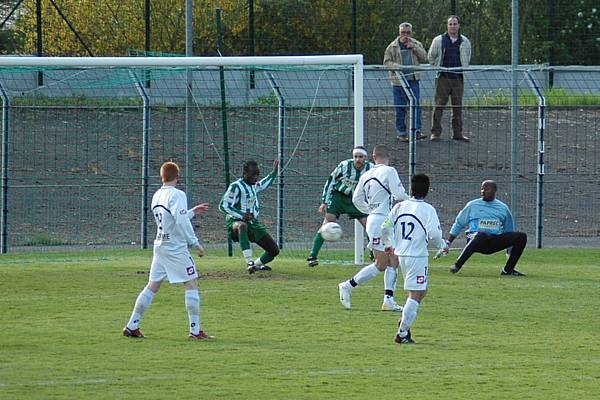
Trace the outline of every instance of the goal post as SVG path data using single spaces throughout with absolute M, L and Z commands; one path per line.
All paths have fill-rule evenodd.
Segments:
M 331 159 L 313 164 L 320 169 L 318 179 L 311 171 L 310 191 L 300 190 L 287 197 L 308 196 L 295 202 L 296 207 L 311 207 L 304 214 L 309 223 L 285 228 L 295 238 L 284 241 L 284 251 L 293 250 L 293 256 L 305 257 L 322 218 L 313 207 L 327 176 L 339 161 L 350 157 L 352 147 L 364 144 L 363 119 L 363 55 L 324 55 L 317 56 L 242 57 L 0 57 L 0 83 L 7 93 L 2 99 L 4 107 L 10 107 L 10 127 L 3 136 L 9 143 L 24 135 L 17 129 L 26 129 L 18 118 L 28 118 L 30 112 L 43 113 L 46 120 L 55 120 L 58 107 L 64 112 L 65 132 L 54 133 L 54 142 L 65 141 L 63 154 L 76 154 L 83 144 L 86 151 L 99 153 L 100 159 L 88 160 L 87 165 L 61 166 L 69 174 L 91 169 L 102 180 L 84 187 L 77 182 L 78 194 L 70 197 L 93 198 L 111 174 L 96 164 L 104 164 L 110 169 L 112 150 L 129 146 L 126 156 L 144 163 L 135 168 L 135 186 L 141 186 L 139 176 L 150 168 L 150 175 L 155 177 L 156 163 L 166 158 L 175 158 L 186 163 L 197 163 L 199 158 L 221 161 L 223 148 L 212 126 L 221 126 L 213 114 L 202 107 L 218 108 L 220 102 L 214 101 L 211 92 L 219 89 L 219 79 L 211 78 L 216 68 L 225 68 L 227 76 L 220 89 L 240 92 L 240 99 L 229 97 L 221 104 L 229 108 L 230 114 L 241 115 L 229 138 L 236 163 L 243 158 L 259 157 L 268 158 L 261 146 L 272 146 L 278 158 L 285 159 L 294 176 L 286 172 L 286 186 L 290 186 L 293 179 L 306 179 L 299 162 L 291 163 L 289 157 L 310 158 L 322 153 Z M 271 143 L 264 135 L 266 112 L 257 106 L 275 106 L 268 97 L 252 94 L 238 75 L 271 70 L 277 72 L 286 97 L 286 104 L 293 112 L 286 112 L 286 118 L 295 119 L 295 126 L 280 128 L 299 131 L 286 136 L 287 159 L 282 157 L 281 138 Z M 159 114 L 158 107 L 169 107 L 171 114 L 178 112 L 174 92 L 185 86 L 185 79 L 173 77 L 186 71 L 194 71 L 194 102 L 196 126 L 188 140 L 193 145 L 205 140 L 200 152 L 195 148 L 191 153 L 170 142 L 180 140 L 165 133 L 170 123 L 160 123 L 159 118 L 169 118 L 168 113 Z M 10 198 L 20 198 L 13 193 L 35 191 L 37 183 L 47 184 L 54 189 L 58 183 L 38 179 L 37 168 L 53 171 L 49 158 L 60 158 L 57 154 L 42 157 L 31 167 L 19 169 L 25 156 L 23 146 L 19 145 L 2 155 L 9 165 L 2 172 L 8 174 L 8 184 L 3 186 L 3 196 L 8 195 L 9 208 L 15 204 Z M 35 215 L 21 215 L 27 210 L 21 210 L 2 219 L 2 227 L 16 227 L 7 231 L 9 245 L 19 246 L 28 241 L 25 237 L 16 241 L 18 227 L 32 225 Z M 98 113 L 112 113 L 117 107 L 132 126 L 125 140 L 139 144 L 139 150 L 116 139 L 111 125 L 117 118 L 102 118 Z M 108 245 L 138 242 L 140 231 L 134 236 L 119 233 L 118 240 L 109 233 L 96 232 L 83 242 L 95 244 L 95 240 Z M 352 251 L 355 263 L 362 263 L 364 242 L 363 227 L 355 222 L 352 230 L 347 224 L 345 230 L 349 236 L 354 231 Z M 29 140 L 48 153 L 59 153 L 58 147 L 40 132 L 45 127 L 36 126 Z M 60 238 L 47 244 L 82 244 L 70 232 L 60 232 Z M 40 88 L 30 80 L 24 83 L 15 83 L 39 72 L 50 76 Z M 47 218 L 34 230 L 41 231 L 48 227 L 53 233 L 55 221 Z M 108 193 L 96 204 L 114 210 L 114 204 L 102 204 L 113 200 Z M 151 148 L 149 161 L 143 156 L 149 150 L 142 145 L 153 146 L 157 140 L 162 140 L 159 151 Z M 140 100 L 131 113 L 125 104 L 136 95 Z M 253 148 L 245 154 L 242 142 L 251 135 Z M 74 215 L 82 217 L 84 204 L 74 204 Z M 203 177 L 194 176 L 193 189 L 200 190 Z M 148 89 L 140 90 L 140 85 L 149 79 L 157 80 Z M 238 105 L 244 102 L 251 104 L 251 109 L 238 112 Z M 92 99 L 112 95 L 117 100 L 100 102 Z M 224 191 L 224 182 L 220 181 L 217 190 L 219 197 Z M 253 125 L 246 136 L 242 133 L 246 128 L 243 122 Z M 210 133 L 206 139 L 198 139 L 199 131 Z M 45 240 L 37 239 L 26 245 L 36 244 L 45 245 Z M 211 200 L 220 223 L 215 196 Z M 264 196 L 274 196 L 279 190 L 268 190 Z M 327 141 L 327 136 L 340 134 L 346 135 Z M 208 173 L 215 174 L 230 166 L 224 166 Z M 270 210 L 264 214 L 273 219 L 276 213 Z M 73 106 L 84 96 L 86 104 Z M 54 199 L 45 198 L 45 205 L 54 204 Z M 101 71 L 98 78 L 90 77 L 94 71 Z M 279 230 L 274 227 L 268 231 L 274 236 Z M 97 120 L 85 125 L 92 114 Z M 334 77 L 336 69 L 345 72 Z M 94 136 L 85 132 L 102 131 Z M 263 164 L 264 175 L 270 166 Z M 96 178 L 85 176 L 86 183 Z M 147 212 L 142 211 L 142 218 L 147 218 Z M 148 229 L 148 235 L 152 238 L 153 230 Z

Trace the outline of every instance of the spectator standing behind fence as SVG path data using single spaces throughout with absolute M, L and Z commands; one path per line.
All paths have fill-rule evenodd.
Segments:
M 464 80 L 462 72 L 451 72 L 443 71 L 438 73 L 435 83 L 435 102 L 430 140 L 434 141 L 440 139 L 442 131 L 441 120 L 444 108 L 450 96 L 452 107 L 452 128 L 453 132 L 452 139 L 468 142 L 469 138 L 463 134 L 462 113 L 462 100 L 464 92 Z M 447 18 L 447 32 L 434 38 L 429 49 L 428 58 L 431 65 L 435 67 L 454 68 L 468 67 L 471 56 L 471 44 L 467 37 L 459 33 L 460 23 L 458 16 L 452 15 Z
M 411 37 L 412 33 L 412 26 L 409 22 L 404 22 L 399 25 L 399 36 L 388 45 L 385 51 L 383 65 L 389 68 L 395 68 L 418 65 L 427 62 L 427 54 L 422 44 L 418 41 Z M 393 90 L 393 94 L 396 116 L 395 125 L 399 141 L 408 142 L 408 131 L 406 121 L 406 113 L 408 109 L 409 101 L 400 82 L 395 71 L 389 70 L 389 77 Z M 414 124 L 417 140 L 426 138 L 426 136 L 421 134 L 421 115 L 420 98 L 419 73 L 410 69 L 403 69 L 402 73 L 405 77 L 415 97 L 415 119 Z

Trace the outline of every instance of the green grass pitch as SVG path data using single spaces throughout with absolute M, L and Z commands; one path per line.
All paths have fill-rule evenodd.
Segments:
M 152 251 L 120 251 L 13 254 L 0 256 L 0 399 L 325 399 L 590 399 L 599 397 L 600 367 L 600 289 L 600 250 L 565 249 L 543 250 L 527 249 L 518 268 L 529 275 L 525 278 L 499 277 L 504 255 L 474 256 L 457 276 L 446 271 L 456 254 L 431 263 L 430 289 L 413 328 L 414 346 L 401 346 L 392 342 L 399 314 L 379 311 L 383 290 L 381 276 L 354 291 L 352 311 L 344 310 L 338 301 L 337 284 L 358 270 L 357 266 L 323 265 L 310 270 L 303 260 L 282 259 L 272 262 L 273 272 L 248 276 L 240 259 L 209 254 L 199 261 L 204 330 L 218 337 L 215 342 L 191 342 L 187 340 L 187 318 L 182 287 L 165 284 L 141 324 L 148 339 L 134 340 L 120 336 L 138 292 L 145 285 Z M 404 291 L 397 290 L 397 301 L 404 303 Z

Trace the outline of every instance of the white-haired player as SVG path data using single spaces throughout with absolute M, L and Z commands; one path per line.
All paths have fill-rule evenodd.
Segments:
M 383 222 L 388 215 L 394 203 L 408 199 L 407 195 L 395 168 L 389 166 L 389 152 L 386 146 L 380 145 L 374 147 L 373 158 L 376 164 L 361 176 L 352 196 L 353 203 L 357 209 L 368 215 L 366 225 L 366 231 L 369 238 L 368 248 L 374 252 L 375 262 L 366 266 L 350 279 L 339 284 L 340 301 L 346 309 L 350 309 L 352 290 L 357 286 L 363 284 L 372 279 L 381 272 L 385 271 L 384 282 L 385 290 L 381 311 L 402 311 L 402 307 L 394 301 L 394 291 L 397 279 L 397 269 L 398 265 L 396 257 L 390 257 L 385 253 L 381 237 L 381 229 Z
M 428 176 L 424 174 L 416 174 L 411 177 L 411 198 L 396 205 L 385 220 L 382 229 L 382 235 L 386 253 L 391 256 L 393 254 L 397 255 L 404 280 L 404 289 L 410 292 L 403 309 L 402 317 L 399 322 L 395 342 L 399 344 L 408 344 L 413 343 L 410 329 L 416 318 L 420 303 L 426 295 L 428 279 L 428 252 L 427 248 L 430 241 L 439 248 L 440 252 L 447 253 L 447 244 L 442 238 L 442 232 L 438 216 L 434 207 L 424 201 L 429 189 L 430 182 Z
M 151 304 L 165 277 L 171 283 L 183 283 L 185 290 L 185 305 L 188 312 L 189 322 L 189 338 L 194 340 L 213 339 L 214 337 L 207 334 L 201 329 L 200 316 L 200 298 L 197 282 L 198 275 L 195 264 L 188 250 L 188 246 L 194 247 L 199 257 L 204 256 L 204 249 L 195 234 L 190 221 L 194 214 L 204 212 L 209 208 L 207 203 L 200 204 L 188 211 L 187 206 L 187 199 L 185 193 L 175 187 L 180 176 L 178 164 L 172 162 L 164 162 L 160 169 L 160 174 L 163 185 L 152 197 L 152 210 L 157 226 L 157 233 L 154 242 L 153 257 L 149 275 L 149 282 L 137 297 L 131 317 L 123 330 L 123 336 L 134 338 L 143 338 L 144 336 L 139 328 L 140 322 L 145 312 Z

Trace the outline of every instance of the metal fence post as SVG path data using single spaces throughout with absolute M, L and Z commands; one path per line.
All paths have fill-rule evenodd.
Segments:
M 278 178 L 279 188 L 277 200 L 277 235 L 278 245 L 282 250 L 284 242 L 283 240 L 284 234 L 283 228 L 284 214 L 284 172 L 283 168 L 285 143 L 285 100 L 275 79 L 272 73 L 268 73 L 267 76 L 271 86 L 278 99 L 278 156 L 280 168 Z
M 545 141 L 544 137 L 546 121 L 545 116 L 546 101 L 537 83 L 529 71 L 525 71 L 526 78 L 534 91 L 538 100 L 538 160 L 536 186 L 536 248 L 542 248 L 543 213 L 543 183 L 545 170 L 544 165 Z
M 518 165 L 517 161 L 518 155 L 518 71 L 517 71 L 519 59 L 519 0 L 512 0 L 512 43 L 511 64 L 512 80 L 511 121 L 511 204 L 514 214 L 518 215 L 517 211 L 518 197 L 518 184 L 517 180 L 518 172 Z M 515 230 L 518 223 L 515 217 Z
M 3 254 L 7 253 L 8 225 L 8 175 L 9 125 L 10 100 L 1 81 L 0 83 L 0 95 L 2 98 L 3 103 L 2 108 L 2 192 L 1 196 L 2 200 L 1 228 L 0 249 L 0 253 Z
M 225 80 L 224 67 L 219 65 L 219 81 L 220 87 L 221 109 L 223 140 L 224 163 L 225 183 L 225 189 L 228 188 L 231 180 L 230 175 L 229 150 L 228 125 L 227 112 L 226 87 Z M 217 7 L 215 14 L 215 21 L 217 37 L 217 51 L 220 57 L 222 56 L 223 40 L 221 17 L 222 10 Z M 233 254 L 233 244 L 232 240 L 229 236 L 227 239 L 227 253 L 230 258 Z
M 416 98 L 410 86 L 403 73 L 395 70 L 394 72 L 402 85 L 403 90 L 409 101 L 409 176 L 415 175 L 416 171 L 416 103 Z M 409 180 L 409 194 L 410 192 L 410 178 Z
M 139 94 L 143 101 L 142 152 L 142 183 L 141 226 L 140 247 L 145 250 L 148 246 L 147 240 L 148 224 L 148 199 L 149 177 L 149 132 L 150 110 L 150 104 L 149 97 L 144 86 L 138 78 L 132 73 L 131 74 L 136 83 L 135 84 Z

